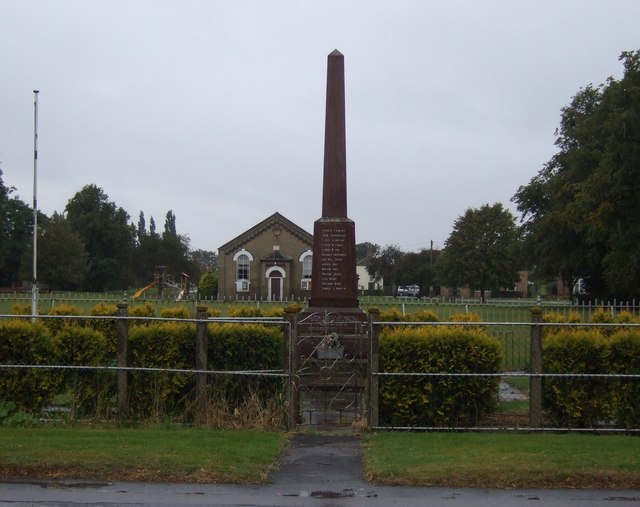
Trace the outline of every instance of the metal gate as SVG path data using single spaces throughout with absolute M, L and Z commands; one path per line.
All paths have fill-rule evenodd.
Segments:
M 296 337 L 292 342 L 297 384 L 297 397 L 296 410 L 298 424 L 320 426 L 341 426 L 350 425 L 366 418 L 366 390 L 368 366 L 369 330 L 368 318 L 365 313 L 351 312 L 336 312 L 302 313 L 298 322 Z

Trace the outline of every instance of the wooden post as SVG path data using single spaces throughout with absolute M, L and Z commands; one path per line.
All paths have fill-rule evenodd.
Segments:
M 377 427 L 379 423 L 379 378 L 377 374 L 379 371 L 379 327 L 372 323 L 380 317 L 380 311 L 376 308 L 369 309 L 370 343 L 368 373 L 368 382 L 369 386 L 368 393 L 368 408 L 367 406 L 368 421 L 367 421 L 369 428 Z
M 117 314 L 119 318 L 116 321 L 117 337 L 117 343 L 116 347 L 117 355 L 117 364 L 118 368 L 126 368 L 128 360 L 128 320 L 125 318 L 128 317 L 128 303 L 119 303 L 117 306 Z M 128 389 L 128 371 L 119 369 L 117 372 L 117 415 L 119 419 L 127 419 L 129 408 Z
M 284 371 L 287 375 L 286 390 L 286 395 L 287 411 L 285 423 L 288 431 L 294 431 L 297 427 L 299 412 L 298 380 L 297 373 L 298 357 L 299 353 L 297 345 L 298 343 L 298 329 L 297 329 L 299 314 L 298 309 L 286 307 L 285 310 L 285 317 L 289 324 L 288 328 L 284 334 Z
M 542 365 L 542 309 L 539 307 L 534 307 L 531 311 L 530 353 L 530 372 L 532 375 L 530 378 L 530 396 L 529 419 L 530 427 L 537 428 L 542 426 L 542 378 L 534 375 L 541 374 L 543 370 Z
M 196 424 L 204 425 L 207 421 L 207 374 L 203 372 L 206 371 L 208 366 L 208 337 L 207 308 L 204 306 L 197 306 L 196 309 L 197 328 L 195 367 L 200 372 L 196 374 L 195 394 L 196 402 L 196 409 L 195 420 Z

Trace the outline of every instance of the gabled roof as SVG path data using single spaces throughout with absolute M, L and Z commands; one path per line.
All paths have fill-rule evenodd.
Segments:
M 268 217 L 259 223 L 233 239 L 219 247 L 218 251 L 230 252 L 234 251 L 241 247 L 249 241 L 277 225 L 302 241 L 310 245 L 310 249 L 313 244 L 313 236 L 309 233 L 276 211 L 274 214 Z
M 278 251 L 273 251 L 268 254 L 260 258 L 261 261 L 274 262 L 289 262 L 293 260 L 293 258 L 289 256 L 284 255 Z

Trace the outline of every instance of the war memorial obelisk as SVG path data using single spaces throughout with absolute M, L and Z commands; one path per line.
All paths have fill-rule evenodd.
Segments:
M 357 296 L 356 256 L 355 243 L 355 223 L 347 217 L 346 143 L 344 57 L 337 49 L 328 55 L 323 181 L 322 217 L 314 222 L 314 235 L 311 294 L 308 311 L 340 311 L 340 313 L 361 313 Z

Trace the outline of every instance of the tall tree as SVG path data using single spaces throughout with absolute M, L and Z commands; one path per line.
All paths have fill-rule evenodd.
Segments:
M 200 249 L 196 249 L 190 253 L 190 258 L 193 263 L 197 266 L 200 273 L 204 273 L 207 271 L 217 271 L 218 267 L 218 259 L 217 252 L 213 251 L 208 251 Z
M 16 197 L 11 196 L 14 190 L 12 187 L 5 187 L 2 178 L 2 172 L 0 169 L 0 286 L 9 286 L 21 280 L 20 269 L 23 255 L 32 243 L 33 229 L 33 209 Z M 39 218 L 45 219 L 45 215 L 39 214 Z M 25 278 L 31 280 L 31 273 Z
M 108 197 L 102 189 L 92 184 L 84 187 L 69 200 L 65 209 L 69 222 L 74 230 L 79 234 L 86 247 L 89 258 L 89 268 L 84 285 L 85 290 L 98 291 L 126 288 L 132 283 L 131 255 L 134 242 L 134 235 L 135 229 L 129 226 L 129 216 L 124 209 L 109 201 Z
M 525 234 L 532 263 L 540 274 L 553 275 L 561 274 L 566 283 L 573 284 L 582 277 L 591 296 L 640 297 L 640 218 L 632 211 L 640 207 L 640 51 L 621 53 L 625 73 L 621 80 L 610 78 L 599 87 L 589 86 L 579 91 L 568 106 L 563 109 L 555 143 L 559 150 L 530 183 L 521 187 L 513 198 L 523 216 Z
M 397 273 L 396 269 L 403 254 L 397 245 L 388 245 L 380 250 L 378 254 L 369 256 L 367 266 L 367 271 L 372 278 L 377 281 L 384 280 L 386 287 L 391 290 L 397 285 Z
M 485 300 L 485 289 L 497 290 L 513 286 L 518 279 L 518 271 L 521 267 L 520 242 L 520 234 L 513 215 L 500 204 L 486 205 L 476 209 L 469 209 L 455 221 L 453 229 L 436 263 L 436 273 L 440 284 L 457 287 L 467 287 L 481 291 L 481 300 Z
M 174 213 L 170 210 L 166 213 L 165 222 L 165 226 L 164 230 L 165 234 L 170 234 L 175 236 L 177 234 L 176 229 L 176 218 Z
M 138 242 L 140 242 L 141 238 L 145 236 L 146 234 L 146 223 L 144 213 L 143 211 L 140 211 L 139 216 L 137 230 L 137 234 Z
M 88 256 L 85 250 L 85 246 L 79 234 L 73 230 L 68 220 L 62 215 L 55 212 L 39 229 L 38 238 L 38 280 L 52 290 L 76 290 L 80 288 L 88 271 Z M 32 261 L 32 250 L 28 249 L 25 253 L 22 271 L 27 277 Z
M 380 253 L 381 249 L 380 245 L 366 242 L 356 244 L 356 259 L 359 261 L 368 257 L 372 256 L 376 256 Z

